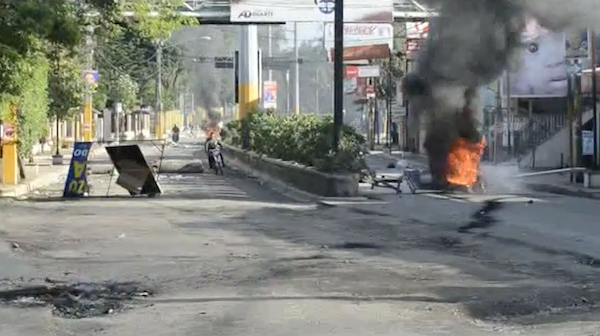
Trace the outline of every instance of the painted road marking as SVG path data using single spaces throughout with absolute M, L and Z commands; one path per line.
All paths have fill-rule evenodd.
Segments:
M 502 203 L 516 203 L 539 202 L 546 202 L 540 199 L 530 197 L 526 197 L 518 195 L 504 194 L 488 194 L 484 195 L 474 194 L 459 194 L 461 193 L 453 194 L 425 193 L 421 195 L 423 195 L 432 198 L 447 200 L 453 201 L 461 203 L 483 203 L 491 201 L 496 201 Z

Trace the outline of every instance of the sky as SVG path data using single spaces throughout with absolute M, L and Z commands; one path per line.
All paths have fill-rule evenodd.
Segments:
M 324 23 L 312 22 L 299 22 L 296 23 L 298 31 L 298 40 L 300 44 L 304 42 L 311 41 L 320 41 L 323 37 L 323 31 Z M 285 26 L 286 36 L 286 40 L 283 45 L 284 48 L 293 48 L 294 36 L 294 23 L 288 22 Z

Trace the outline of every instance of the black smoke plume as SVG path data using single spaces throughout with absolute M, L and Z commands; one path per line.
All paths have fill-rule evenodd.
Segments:
M 521 46 L 520 39 L 525 23 L 525 10 L 514 1 L 502 0 L 445 0 L 440 2 L 432 1 L 439 15 L 431 20 L 428 39 L 419 55 L 416 70 L 405 78 L 403 86 L 414 107 L 420 111 L 426 113 L 428 123 L 424 145 L 429 157 L 430 168 L 434 182 L 445 186 L 447 173 L 447 159 L 451 146 L 461 138 L 473 143 L 481 141 L 481 136 L 478 131 L 478 121 L 474 113 L 477 88 L 493 81 L 506 69 L 512 56 Z
M 428 40 L 419 56 L 418 65 L 415 72 L 406 76 L 403 84 L 405 92 L 415 108 L 425 113 L 428 118 L 428 125 L 426 139 L 424 145 L 427 151 L 434 180 L 441 182 L 445 181 L 446 163 L 449 148 L 460 136 L 470 141 L 479 141 L 480 137 L 477 131 L 478 121 L 473 113 L 475 109 L 474 93 L 477 87 L 488 84 L 496 79 L 507 69 L 511 59 L 521 46 L 521 33 L 528 17 L 536 18 L 544 27 L 557 31 L 569 29 L 600 29 L 600 0 L 422 0 L 420 2 L 439 14 L 431 20 Z

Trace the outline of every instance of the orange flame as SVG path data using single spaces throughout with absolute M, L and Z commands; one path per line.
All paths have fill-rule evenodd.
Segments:
M 456 144 L 451 147 L 448 157 L 448 173 L 446 179 L 451 184 L 468 187 L 474 185 L 478 179 L 479 168 L 481 156 L 486 145 L 486 142 L 484 138 L 478 143 L 469 143 L 465 138 L 459 138 Z

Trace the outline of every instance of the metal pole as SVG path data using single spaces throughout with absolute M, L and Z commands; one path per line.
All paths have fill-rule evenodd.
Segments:
M 272 31 L 272 25 L 269 25 L 268 28 L 268 55 L 269 59 L 271 59 L 273 55 L 272 54 L 272 44 L 273 40 Z M 268 80 L 271 81 L 273 80 L 272 76 L 273 74 L 272 69 L 269 68 L 268 71 Z
M 570 74 L 567 79 L 568 79 L 568 99 L 567 104 L 568 121 L 569 145 L 569 167 L 571 168 L 575 167 L 574 141 L 573 122 L 574 122 L 573 103 L 572 86 L 573 82 Z M 570 182 L 575 182 L 573 171 L 570 174 Z
M 387 101 L 387 123 L 386 132 L 388 147 L 391 154 L 392 148 L 392 111 L 394 84 L 393 86 L 392 63 L 392 52 L 390 49 L 390 53 L 388 63 L 388 70 Z
M 290 86 L 290 73 L 289 69 L 287 70 L 286 71 L 286 110 L 288 113 L 291 112 L 291 101 L 290 97 L 291 93 Z
M 498 122 L 502 120 L 502 95 L 501 97 L 502 91 L 502 85 L 501 80 L 498 80 L 496 90 L 496 111 L 493 120 L 493 129 L 494 133 L 493 144 L 493 162 L 496 166 L 498 162 L 498 143 L 499 141 Z
M 511 88 L 511 80 L 509 70 L 506 73 L 506 102 L 507 114 L 506 112 L 507 120 L 507 142 L 509 150 L 510 158 L 514 157 L 514 145 L 512 140 L 513 132 L 513 125 L 511 97 L 510 86 Z
M 299 83 L 300 72 L 299 67 L 299 54 L 298 27 L 297 22 L 294 22 L 294 113 L 299 115 L 300 111 Z
M 157 51 L 156 58 L 157 64 L 156 87 L 156 107 L 157 117 L 160 118 L 162 113 L 163 108 L 162 97 L 162 51 L 163 53 L 162 46 L 162 41 L 158 40 L 156 44 Z
M 344 23 L 344 0 L 336 0 L 335 4 L 334 21 L 334 123 L 333 146 L 333 150 L 338 150 L 342 126 L 344 117 L 343 112 L 344 107 L 343 104 L 343 87 L 344 73 L 343 56 L 344 40 L 343 42 L 344 33 L 343 29 Z
M 318 69 L 317 68 L 315 78 L 316 76 L 315 95 L 315 112 L 318 116 L 320 113 L 320 104 L 319 100 L 320 96 L 319 94 L 320 92 L 319 87 L 320 73 Z
M 115 136 L 116 140 L 115 143 L 118 144 L 120 143 L 120 135 L 121 123 L 122 103 L 115 103 L 115 112 L 116 116 L 115 117 L 116 121 Z

